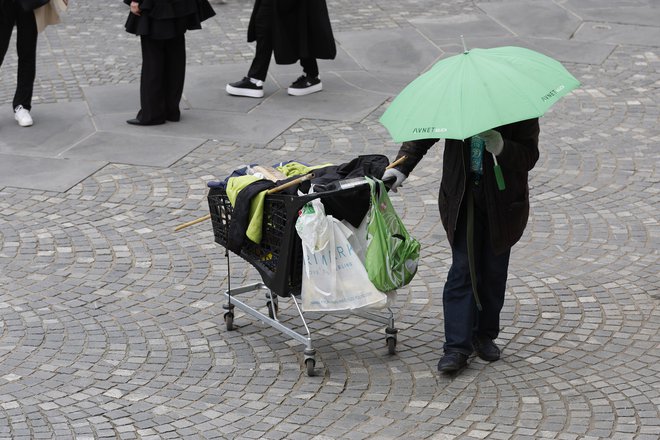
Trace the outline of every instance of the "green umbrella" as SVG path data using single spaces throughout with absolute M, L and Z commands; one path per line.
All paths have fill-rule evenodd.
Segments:
M 514 122 L 542 116 L 557 100 L 579 86 L 579 82 L 558 61 L 534 51 L 518 47 L 501 47 L 489 49 L 473 49 L 439 61 L 428 71 L 409 84 L 393 101 L 380 120 L 397 142 L 429 138 L 439 138 L 463 140 L 487 130 Z M 477 290 L 473 245 L 473 203 L 468 190 L 468 255 L 473 292 L 478 310 L 482 309 Z M 505 189 L 504 177 L 494 154 L 495 176 L 500 191 Z
M 481 132 L 510 123 L 542 116 L 548 108 L 564 95 L 579 86 L 579 81 L 568 72 L 558 61 L 537 52 L 525 48 L 508 46 L 489 49 L 475 48 L 439 61 L 428 71 L 413 81 L 398 94 L 380 120 L 396 142 L 428 138 L 466 139 Z

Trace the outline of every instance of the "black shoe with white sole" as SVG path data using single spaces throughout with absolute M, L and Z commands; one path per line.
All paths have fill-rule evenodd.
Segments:
M 296 96 L 302 96 L 321 91 L 322 89 L 322 83 L 318 77 L 313 78 L 306 75 L 302 75 L 294 82 L 291 85 L 287 90 L 289 95 Z
M 264 96 L 263 87 L 263 82 L 258 80 L 253 80 L 248 77 L 245 77 L 241 80 L 233 83 L 227 84 L 226 88 L 226 92 L 231 95 L 236 96 L 240 96 L 257 98 L 261 98 Z

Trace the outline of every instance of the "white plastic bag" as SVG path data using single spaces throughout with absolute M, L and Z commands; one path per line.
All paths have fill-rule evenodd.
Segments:
M 384 307 L 387 303 L 387 296 L 376 289 L 369 279 L 363 264 L 354 250 L 352 232 L 338 220 L 331 216 L 319 215 L 323 205 L 319 202 L 320 208 L 313 204 L 313 212 L 303 210 L 295 226 L 301 238 L 304 256 L 301 292 L 303 311 L 326 311 L 349 310 L 365 307 L 376 308 Z
M 325 214 L 324 207 L 320 199 L 315 199 L 304 205 L 296 222 L 296 230 L 301 239 L 303 244 L 316 251 L 325 247 L 329 236 L 328 230 L 330 226 L 328 219 Z

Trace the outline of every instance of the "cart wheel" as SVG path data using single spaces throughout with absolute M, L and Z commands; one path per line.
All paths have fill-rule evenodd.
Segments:
M 270 301 L 267 301 L 268 315 L 271 319 L 274 319 L 278 311 L 278 307 L 277 303 L 274 303 Z M 274 304 L 274 308 L 273 306 Z
M 396 338 L 392 337 L 388 337 L 387 339 L 386 337 L 386 342 L 388 350 L 388 352 L 390 355 L 394 355 L 396 352 Z
M 224 320 L 226 325 L 226 329 L 231 332 L 234 328 L 233 323 L 234 314 L 232 312 L 228 312 L 224 314 Z
M 311 358 L 309 358 L 305 360 L 305 363 L 307 374 L 310 378 L 311 377 L 315 375 L 314 370 L 315 364 L 315 360 Z

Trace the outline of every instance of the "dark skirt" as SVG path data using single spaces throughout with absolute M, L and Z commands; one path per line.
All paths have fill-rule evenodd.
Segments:
M 201 29 L 201 23 L 216 14 L 208 0 L 144 0 L 139 4 L 142 11 L 140 16 L 130 13 L 125 25 L 126 31 L 135 35 L 144 36 L 154 39 L 169 39 L 183 34 L 188 30 Z M 124 3 L 130 4 L 130 0 L 124 0 Z

